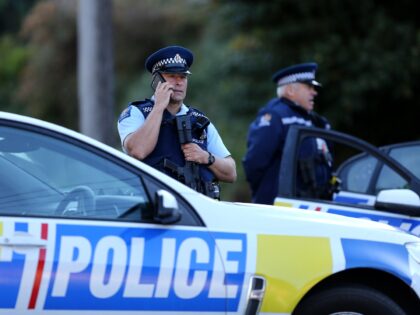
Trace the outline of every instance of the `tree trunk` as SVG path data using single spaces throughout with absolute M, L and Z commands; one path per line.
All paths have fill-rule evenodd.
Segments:
M 78 85 L 79 107 L 79 123 L 80 131 L 84 134 L 112 146 L 116 143 L 116 131 L 114 117 L 114 80 L 113 57 L 112 14 L 112 0 L 80 0 L 78 12 Z

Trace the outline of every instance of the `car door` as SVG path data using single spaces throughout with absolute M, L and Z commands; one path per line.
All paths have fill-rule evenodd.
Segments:
M 223 261 L 216 246 L 217 232 L 210 235 L 201 219 L 185 200 L 163 182 L 100 148 L 92 146 L 80 140 L 47 128 L 8 120 L 0 120 L 0 226 L 0 314 L 29 314 L 36 310 L 39 315 L 46 311 L 72 311 L 79 313 L 85 311 L 115 311 L 118 315 L 127 312 L 161 313 L 174 312 L 206 312 L 225 313 L 228 309 Z M 161 204 L 169 205 L 164 214 L 158 221 Z M 179 216 L 171 218 L 167 214 L 176 211 Z M 221 238 L 226 238 L 225 234 L 219 232 Z M 238 306 L 238 298 L 232 309 Z
M 369 219 L 386 223 L 420 235 L 420 203 L 419 199 L 420 191 L 419 179 L 403 165 L 382 151 L 362 140 L 343 133 L 312 128 L 297 126 L 292 128 L 289 132 L 284 149 L 279 177 L 279 191 L 275 201 L 275 205 L 291 206 L 309 210 L 322 211 L 348 216 Z M 296 187 L 296 178 L 299 171 L 299 162 L 298 155 L 300 143 L 307 137 L 324 138 L 329 144 L 331 152 L 334 157 L 333 169 L 335 177 L 331 178 L 336 185 L 330 199 L 314 197 L 300 197 Z

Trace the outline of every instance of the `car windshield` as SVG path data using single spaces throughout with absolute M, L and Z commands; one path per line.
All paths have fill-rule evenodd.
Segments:
M 30 211 L 35 214 L 42 215 L 53 215 L 58 205 L 65 195 L 79 187 L 83 187 L 85 193 L 88 189 L 94 195 L 102 198 L 95 198 L 98 203 L 95 207 L 99 209 L 102 200 L 108 200 L 102 204 L 101 210 L 104 215 L 107 206 L 112 215 L 116 216 L 139 202 L 147 203 L 148 199 L 140 179 L 138 176 L 103 157 L 84 148 L 76 142 L 65 139 L 60 139 L 21 129 L 6 127 L 0 127 L 0 170 L 3 176 L 0 185 L 0 212 L 21 214 Z M 112 195 L 114 203 L 109 200 Z M 125 205 L 121 208 L 117 206 L 121 204 Z M 97 216 L 98 212 L 91 214 Z

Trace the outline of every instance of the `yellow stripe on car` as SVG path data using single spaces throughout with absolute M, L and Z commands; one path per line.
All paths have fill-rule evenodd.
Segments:
M 332 257 L 329 239 L 320 237 L 285 236 L 271 235 L 258 235 L 257 265 L 256 268 L 257 274 L 263 275 L 267 281 L 267 287 L 266 294 L 263 301 L 261 312 L 279 313 L 287 313 L 292 312 L 297 303 L 310 288 L 322 279 L 331 274 L 333 269 Z

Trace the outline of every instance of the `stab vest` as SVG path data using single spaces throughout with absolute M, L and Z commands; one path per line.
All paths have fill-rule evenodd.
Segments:
M 180 167 L 185 167 L 185 160 L 184 155 L 181 149 L 176 123 L 175 116 L 165 109 L 163 115 L 158 138 L 157 143 L 154 149 L 143 161 L 145 163 L 178 180 L 174 174 L 163 166 L 163 160 L 166 158 Z M 202 149 L 207 151 L 207 128 L 202 129 L 198 119 L 200 117 L 208 118 L 199 110 L 189 107 L 187 114 L 191 116 L 192 142 L 200 146 Z M 132 102 L 129 104 L 137 107 L 146 119 L 152 110 L 154 105 L 154 101 L 149 99 Z M 215 176 L 205 165 L 199 165 L 200 177 L 203 182 L 211 182 L 215 181 Z

